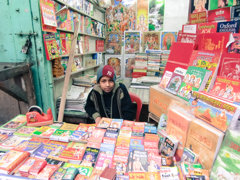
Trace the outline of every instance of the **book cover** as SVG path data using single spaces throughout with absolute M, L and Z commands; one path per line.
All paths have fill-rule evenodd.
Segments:
M 87 143 L 91 135 L 91 133 L 86 132 L 79 130 L 75 130 L 77 131 L 74 131 L 72 135 L 70 137 L 70 141 L 80 142 Z
M 65 130 L 69 130 L 73 131 L 77 130 L 78 125 L 69 123 L 65 123 L 64 121 L 64 123 L 60 129 Z
M 38 149 L 39 148 L 43 145 L 43 143 L 34 141 L 26 140 L 25 140 L 20 143 L 20 144 L 13 148 L 13 150 L 24 151 L 26 151 L 30 153 L 32 157 L 33 156 L 34 156 L 36 152 Z
M 58 129 L 53 133 L 52 134 L 50 137 L 50 141 L 51 140 L 59 141 L 60 136 L 67 130 Z
M 103 139 L 103 143 L 110 144 L 114 144 L 115 146 L 117 139 L 113 138 L 104 137 Z
M 15 131 L 16 130 L 12 130 L 0 129 L 0 143 L 1 143 L 7 139 L 12 136 Z
M 118 136 L 116 146 L 119 146 L 126 149 L 129 149 L 130 143 L 130 137 L 124 137 Z
M 80 175 L 84 175 L 90 177 L 91 173 L 92 175 L 93 169 L 92 167 L 88 167 L 74 164 L 69 163 L 65 163 L 62 167 L 65 169 L 66 169 L 70 167 L 74 167 L 78 169 Z
M 173 157 L 174 156 L 178 145 L 178 141 L 174 138 L 173 138 L 170 136 L 166 136 L 160 148 L 160 151 L 163 156 L 169 156 Z
M 87 147 L 92 147 L 93 148 L 100 149 L 101 143 L 97 142 L 93 142 L 89 141 L 88 143 L 87 141 Z
M 71 47 L 72 41 L 72 36 L 71 38 L 72 34 L 68 33 L 66 33 L 66 40 L 65 38 L 66 42 L 66 53 L 69 54 L 70 54 Z
M 221 55 L 222 54 L 218 52 L 204 51 L 200 51 L 194 50 L 190 59 L 189 66 L 193 66 L 198 67 L 205 69 L 210 70 L 212 73 L 208 80 L 206 85 L 204 91 L 208 92 L 211 88 L 212 89 L 214 83 L 216 79 L 217 74 L 220 61 Z
M 114 128 L 121 129 L 122 123 L 123 123 L 123 119 L 112 119 L 112 121 L 110 127 Z
M 146 180 L 147 178 L 147 173 L 143 172 L 130 172 L 129 175 L 129 180 Z
M 129 180 L 129 176 L 127 175 L 117 175 L 116 178 L 116 180 Z
M 201 11 L 203 12 L 198 12 L 190 14 L 189 17 L 189 23 L 192 24 L 196 24 L 203 23 L 207 22 L 208 11 Z
M 46 160 L 42 159 L 36 158 L 34 163 L 29 170 L 29 174 L 32 175 L 33 175 L 37 176 L 41 170 L 45 167 L 47 163 Z
M 74 180 L 88 180 L 90 178 L 88 176 L 77 174 L 77 175 Z
M 82 159 L 82 161 L 80 165 L 90 167 L 94 167 L 97 160 L 98 156 L 100 150 L 99 149 L 87 147 L 85 151 L 84 155 Z
M 77 126 L 77 130 L 80 130 L 86 132 L 92 133 L 93 129 L 94 130 L 96 126 L 96 124 L 88 124 L 80 123 L 78 127 Z
M 118 136 L 118 131 L 115 131 L 107 130 L 104 136 L 105 137 L 111 138 L 115 138 L 115 140 Z M 119 133 L 119 135 L 120 135 L 120 134 Z
M 162 159 L 161 164 L 161 166 L 164 167 L 172 167 L 176 166 L 177 162 L 176 164 L 176 160 L 175 157 L 163 156 L 161 156 L 161 161 Z
M 119 136 L 124 137 L 131 137 L 131 134 L 132 132 L 128 130 L 120 130 L 119 135 Z M 116 138 L 117 138 L 117 137 L 116 136 Z
M 191 97 L 192 93 L 195 91 L 202 91 L 204 88 L 211 73 L 211 71 L 197 67 L 193 66 L 189 66 L 180 87 L 177 95 L 188 102 Z
M 101 143 L 106 131 L 106 129 L 103 129 L 95 128 L 92 133 L 91 138 L 90 136 L 89 141 L 93 142 L 97 142 Z
M 74 167 L 71 167 L 67 168 L 66 172 L 63 177 L 62 179 L 65 180 L 74 180 L 76 175 L 77 175 L 78 171 L 78 169 Z
M 239 175 L 239 154 L 240 156 L 239 149 L 240 145 L 238 140 L 240 136 L 239 132 L 231 130 L 228 130 L 226 134 L 224 140 L 218 153 L 218 155 L 214 164 L 211 171 L 210 176 L 211 179 L 216 180 L 222 177 L 222 178 L 229 179 L 234 179 L 234 177 L 238 177 Z
M 231 8 L 231 19 L 232 21 L 236 21 L 240 20 L 240 16 L 239 12 L 240 6 L 234 6 L 232 7 Z
M 84 36 L 84 53 L 85 53 L 89 52 L 89 36 Z
M 23 126 L 20 128 L 15 132 L 14 131 L 14 135 L 21 136 L 28 136 L 28 137 L 32 136 L 33 132 L 38 129 L 36 127 L 24 126 Z
M 144 133 L 151 133 L 156 134 L 157 132 L 157 128 L 154 126 L 145 126 L 144 131 Z
M 240 92 L 238 86 L 240 85 L 240 81 L 239 80 L 235 80 L 233 79 L 220 76 L 217 76 L 215 83 L 212 89 L 211 90 L 207 95 L 208 95 L 222 99 L 229 102 L 235 102 L 239 103 L 240 101 Z
M 205 169 L 200 169 L 188 168 L 188 172 L 190 176 L 204 176 L 204 178 L 205 180 L 209 180 L 209 171 Z
M 72 30 L 71 27 L 71 23 L 70 10 L 68 9 L 64 9 L 60 11 L 59 11 L 56 13 L 57 27 L 65 30 Z
M 39 128 L 33 132 L 33 136 L 39 136 L 43 133 L 47 131 L 49 131 L 47 130 L 51 128 L 48 126 L 43 126 Z
M 111 123 L 113 119 L 106 118 L 102 118 L 97 127 L 100 128 L 106 128 L 110 127 Z
M 104 153 L 100 153 L 95 167 L 97 169 L 101 169 L 103 170 L 108 167 L 111 168 L 113 155 L 106 154 Z
M 165 90 L 175 95 L 176 95 L 179 90 L 180 86 L 181 86 L 182 80 L 183 80 L 186 73 L 186 69 L 178 68 L 176 68 L 174 72 L 173 72 L 171 77 L 167 85 L 166 86 Z
M 144 146 L 145 150 L 148 149 L 158 149 L 158 145 L 159 141 L 145 140 L 144 141 Z
M 131 152 L 135 150 L 140 150 L 141 151 L 145 150 L 144 145 L 132 145 L 134 144 L 130 145 L 129 150 Z
M 158 130 L 157 134 L 159 138 L 159 150 L 160 148 L 160 147 L 164 140 L 167 135 L 168 135 L 164 129 L 160 129 L 162 130 Z
M 143 137 L 144 135 L 144 133 L 142 132 L 132 132 L 131 136 L 132 134 L 132 136 Z
M 226 46 L 229 40 L 230 32 L 225 32 L 227 33 L 211 33 L 199 34 L 197 38 L 198 46 L 198 50 L 203 50 L 216 51 L 220 51 L 221 53 L 226 52 L 226 53 L 228 52 L 228 48 L 226 48 Z
M 67 147 L 68 146 L 68 142 L 64 142 L 51 140 L 48 142 L 50 143 L 58 145 L 61 145 Z
M 215 33 L 217 32 L 217 28 L 218 24 L 217 22 L 210 22 L 208 23 L 204 23 L 198 24 L 197 30 L 197 34 L 208 33 Z
M 161 162 L 161 156 L 152 155 L 148 155 L 148 172 L 158 172 L 158 173 L 160 172 Z
M 162 114 L 159 120 L 158 127 L 157 128 L 158 130 L 165 129 L 167 125 L 167 115 L 166 114 Z
M 49 179 L 52 180 L 57 180 L 62 179 L 62 178 L 65 174 L 66 173 L 66 169 L 65 169 L 61 167 L 52 175 L 53 176 Z
M 134 122 L 134 126 L 143 127 L 145 126 L 145 122 Z
M 165 89 L 172 76 L 173 72 L 167 71 L 166 71 L 163 76 L 161 82 L 159 83 L 159 87 L 164 88 Z
M 31 141 L 42 142 L 43 144 L 47 144 L 49 141 L 49 139 L 41 138 L 37 137 L 33 137 L 29 140 Z
M 46 159 L 48 155 L 57 156 L 59 156 L 65 148 L 65 146 L 61 145 L 54 144 L 50 143 L 48 143 L 44 145 L 39 148 L 36 152 L 35 157 L 42 159 Z
M 25 140 L 29 140 L 31 138 L 27 137 L 21 137 L 13 135 L 13 136 L 10 137 L 0 144 L 0 150 L 2 151 L 6 151 L 15 147 L 23 141 Z
M 61 166 L 65 163 L 69 162 L 69 160 L 64 158 L 57 157 L 49 155 L 49 157 L 48 155 L 46 159 L 45 159 L 47 162 L 47 164 L 56 165 L 58 165 L 60 167 Z
M 195 34 L 197 33 L 197 26 L 199 25 L 195 24 L 183 24 L 182 27 L 182 33 Z
M 19 115 L 12 119 L 11 120 L 0 127 L 2 129 L 9 129 L 16 130 L 23 126 L 27 123 L 26 119 L 26 115 L 23 115 L 19 114 Z
M 160 173 L 161 179 L 162 180 L 179 180 L 178 170 L 177 167 L 161 167 Z
M 57 127 L 51 127 L 49 128 L 45 131 L 40 134 L 39 136 L 45 138 L 50 138 L 50 136 L 59 128 Z M 35 130 L 34 134 L 36 132 Z
M 231 53 L 238 53 L 239 55 L 240 51 L 238 46 L 240 41 L 240 35 L 239 37 L 240 34 L 239 33 L 235 33 L 231 35 L 234 39 L 232 40 L 230 46 L 229 44 L 228 52 Z
M 65 142 L 69 142 L 69 140 L 74 131 L 68 130 L 64 130 L 64 131 L 60 136 L 58 139 L 58 141 Z
M 78 161 L 80 162 L 82 159 L 85 152 L 86 147 L 82 146 L 82 147 L 77 149 L 75 148 L 68 147 L 63 150 L 59 157 L 61 158 L 65 158 L 66 159 Z
M 192 164 L 192 163 L 196 163 L 198 158 L 198 155 L 192 151 L 188 148 L 185 147 L 183 151 L 183 154 L 181 158 L 181 161 L 184 162 Z
M 115 168 L 117 171 L 117 175 L 124 175 L 126 172 L 127 164 L 128 160 L 128 156 L 124 155 L 113 154 L 115 155 L 113 155 L 112 164 L 112 168 Z
M 36 158 L 32 157 L 30 157 L 23 165 L 22 164 L 18 170 L 20 173 L 20 174 L 27 173 L 28 175 L 29 170 L 34 164 L 34 163 L 36 160 Z
M 113 155 L 115 149 L 115 145 L 113 144 L 101 143 L 100 148 L 100 152 L 106 154 Z
M 209 10 L 208 13 L 208 22 L 217 22 L 230 21 L 231 19 L 231 11 L 230 7 L 225 7 L 227 8 L 221 8 L 213 10 Z
M 57 165 L 53 165 L 47 164 L 37 176 L 37 179 L 49 179 L 59 167 Z
M 132 134 L 133 133 L 144 133 L 144 126 L 133 126 Z
M 196 92 L 194 92 L 188 103 L 189 109 L 189 113 L 191 113 L 196 117 L 214 126 L 224 132 L 228 129 L 229 126 L 233 127 L 236 126 L 237 121 L 239 114 L 239 112 L 238 107 L 230 103 L 207 95 L 202 93 Z
M 136 139 L 136 137 L 131 137 L 130 142 L 130 146 L 133 145 L 143 145 L 143 138 Z
M 190 121 L 192 120 L 192 117 L 187 115 L 180 111 L 175 109 L 169 109 L 168 112 L 168 121 L 166 131 L 168 134 L 172 136 L 179 141 L 178 148 L 177 146 L 176 154 L 181 158 L 184 150 L 187 138 L 187 135 Z
M 197 39 L 197 35 L 195 34 L 185 33 L 179 32 L 178 35 L 177 42 L 182 43 L 191 43 L 196 44 Z
M 54 34 L 43 34 L 44 46 L 45 46 L 46 58 L 47 60 L 51 60 L 55 59 L 59 57 L 59 51 L 58 51 L 56 39 Z
M 123 120 L 123 122 L 122 126 L 126 126 L 131 127 L 134 125 L 134 121 Z
M 224 134 L 220 131 L 204 122 L 200 120 L 196 119 L 190 122 L 190 123 L 186 145 L 186 147 L 193 151 L 195 153 L 199 155 L 199 157 L 198 161 L 203 165 L 204 169 L 210 170 L 216 157 L 218 153 L 218 151 L 222 142 Z
M 62 51 L 62 55 L 67 55 L 66 46 L 66 33 L 62 32 L 60 32 L 60 46 L 61 44 L 60 48 Z
M 224 32 L 239 33 L 239 22 L 237 21 L 229 21 L 227 22 L 220 22 L 218 23 L 217 32 L 221 33 Z
M 133 161 L 132 166 L 132 172 L 147 172 L 148 170 L 148 152 L 146 151 L 142 151 L 134 150 L 133 153 L 133 158 L 132 156 Z

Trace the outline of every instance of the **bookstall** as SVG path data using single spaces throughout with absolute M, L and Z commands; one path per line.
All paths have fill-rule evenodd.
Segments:
M 36 104 L 44 108 L 32 105 L 28 112 L 19 114 L 14 118 L 0 126 L 0 179 L 41 179 L 52 180 L 56 179 L 71 180 L 207 180 L 236 180 L 240 178 L 239 130 L 240 126 L 240 70 L 239 39 L 240 1 L 236 0 L 221 1 L 217 0 L 191 0 L 187 2 L 183 0 L 177 2 L 172 0 L 139 0 L 133 1 L 83 0 L 39 0 L 37 4 L 35 0 L 27 5 L 38 5 L 36 10 L 31 17 L 38 24 L 38 34 L 32 26 L 32 32 L 26 33 L 21 31 L 15 34 L 19 38 L 26 40 L 21 50 L 33 62 L 32 67 L 36 99 Z M 103 63 L 112 66 L 116 72 L 117 82 L 125 83 L 129 91 L 139 95 L 144 104 L 148 104 L 149 116 L 144 122 L 131 121 L 124 119 L 113 119 L 102 117 L 100 124 L 74 123 L 56 121 L 58 113 L 73 118 L 77 118 L 82 122 L 88 118 L 84 108 L 88 94 L 96 82 L 96 71 Z M 36 55 L 38 50 L 41 57 L 38 66 L 31 58 Z M 178 10 L 179 19 L 173 16 L 171 12 Z M 37 66 L 41 70 L 43 74 L 36 73 Z M 50 98 L 48 103 L 40 97 Z M 41 50 L 37 49 L 36 44 L 41 44 Z M 21 14 L 23 9 L 19 8 L 16 12 Z M 1 48 L 1 51 L 9 53 L 7 49 Z M 39 19 L 35 16 L 36 12 L 40 14 Z M 38 75 L 44 75 L 36 81 Z M 45 88 L 49 90 L 42 95 Z M 28 8 L 23 10 L 28 14 Z M 10 2 L 10 6 L 15 6 Z

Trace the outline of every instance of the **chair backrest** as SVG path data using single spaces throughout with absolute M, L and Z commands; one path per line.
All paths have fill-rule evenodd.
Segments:
M 136 118 L 136 122 L 140 121 L 139 120 L 140 115 L 142 107 L 142 102 L 140 98 L 140 97 L 135 94 L 131 92 L 129 92 L 129 93 L 132 103 L 135 102 L 136 102 L 137 106 Z

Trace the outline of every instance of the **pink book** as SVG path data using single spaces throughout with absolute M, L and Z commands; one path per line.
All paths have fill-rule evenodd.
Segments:
M 99 155 L 97 163 L 95 167 L 96 169 L 100 169 L 104 170 L 106 167 L 110 167 L 111 169 L 112 160 L 113 156 L 108 154 L 100 153 L 100 155 Z
M 92 135 L 89 140 L 89 141 L 93 142 L 97 142 L 101 143 L 106 131 L 106 129 L 103 129 L 95 128 L 92 133 Z

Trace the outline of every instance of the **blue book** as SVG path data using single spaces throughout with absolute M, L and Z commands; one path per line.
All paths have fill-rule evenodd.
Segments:
M 145 126 L 144 131 L 146 133 L 152 133 L 156 134 L 157 132 L 157 128 L 154 126 Z
M 69 140 L 71 141 L 78 142 L 82 142 L 87 143 L 90 137 L 90 134 L 87 132 L 86 132 L 79 130 L 75 130 L 72 135 L 71 135 Z
M 236 21 L 240 20 L 240 12 L 239 14 L 240 10 L 240 6 L 232 6 L 231 9 L 231 19 L 232 21 Z
M 137 150 L 144 151 L 144 145 L 130 145 L 129 151 L 132 152 L 133 150 Z
M 112 131 L 107 130 L 104 136 L 105 137 L 112 138 L 116 139 L 118 136 L 118 132 Z
M 110 127 L 114 128 L 121 129 L 122 123 L 123 123 L 123 119 L 113 119 L 111 123 Z
M 49 143 L 48 143 L 44 145 L 39 148 L 36 152 L 35 157 L 42 159 L 46 159 L 48 155 L 57 156 L 55 157 L 59 156 L 66 147 L 64 145 L 60 145 Z
M 105 152 L 103 153 L 113 155 L 114 154 L 115 146 L 116 145 L 112 144 L 102 143 L 100 147 L 100 152 Z
M 129 180 L 129 176 L 125 175 L 117 175 L 116 178 L 116 180 Z
M 142 145 L 142 140 L 140 139 L 131 139 L 130 142 L 130 146 L 133 145 Z
M 32 157 L 33 156 L 34 156 L 38 149 L 42 146 L 43 146 L 43 143 L 42 142 L 38 142 L 34 141 L 25 140 L 23 141 L 13 149 L 15 150 L 26 151 L 30 153 Z
M 238 33 L 239 31 L 239 22 L 237 21 L 229 21 L 227 22 L 220 22 L 218 23 L 217 32 L 227 32 Z

